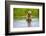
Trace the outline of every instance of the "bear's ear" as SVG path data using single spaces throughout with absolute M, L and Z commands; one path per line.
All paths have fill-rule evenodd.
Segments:
M 31 11 L 28 11 L 28 13 L 31 13 Z

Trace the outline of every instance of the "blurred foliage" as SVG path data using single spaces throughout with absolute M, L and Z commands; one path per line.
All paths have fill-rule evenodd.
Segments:
M 30 10 L 32 12 L 32 16 L 37 17 L 39 17 L 39 9 L 29 8 L 13 8 L 13 15 L 15 20 L 15 18 L 17 19 L 21 18 L 20 19 L 24 18 L 20 16 L 26 16 L 27 12 Z M 15 17 L 18 16 L 20 17 Z

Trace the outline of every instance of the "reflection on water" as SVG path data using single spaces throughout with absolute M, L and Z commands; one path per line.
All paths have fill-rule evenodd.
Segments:
M 13 27 L 16 28 L 28 27 L 28 24 L 26 20 L 13 20 Z M 38 18 L 34 18 L 33 20 L 32 18 L 32 21 L 30 25 L 30 27 L 39 27 L 39 22 Z

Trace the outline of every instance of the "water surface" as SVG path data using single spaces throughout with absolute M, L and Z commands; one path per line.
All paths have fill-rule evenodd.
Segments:
M 26 19 L 22 20 L 13 20 L 13 27 L 15 28 L 19 28 L 28 27 L 28 23 L 27 23 Z M 30 27 L 39 27 L 39 22 L 38 18 L 33 18 L 31 23 Z

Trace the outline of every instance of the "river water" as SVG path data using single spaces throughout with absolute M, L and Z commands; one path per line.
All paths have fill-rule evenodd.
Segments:
M 13 27 L 15 28 L 19 28 L 28 27 L 28 23 L 27 23 L 26 19 L 22 20 L 13 20 Z M 39 27 L 39 22 L 38 18 L 33 18 L 31 22 L 30 28 L 31 27 Z

